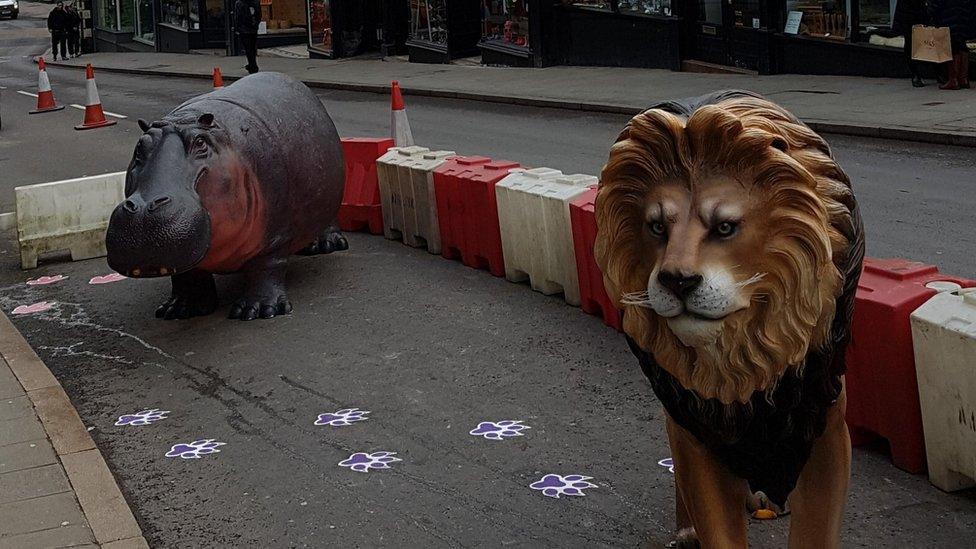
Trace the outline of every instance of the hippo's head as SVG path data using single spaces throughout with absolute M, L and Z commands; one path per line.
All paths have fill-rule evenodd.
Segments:
M 253 189 L 240 183 L 252 179 L 212 114 L 193 113 L 192 117 L 169 118 L 149 124 L 139 120 L 143 133 L 136 147 L 126 175 L 125 200 L 112 212 L 106 237 L 109 267 L 129 277 L 149 277 L 179 274 L 213 261 L 215 244 L 236 232 L 251 216 Z

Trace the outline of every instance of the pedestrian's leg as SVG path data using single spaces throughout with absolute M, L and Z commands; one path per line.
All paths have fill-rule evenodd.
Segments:
M 248 43 L 246 47 L 246 52 L 248 61 L 249 73 L 255 73 L 259 71 L 256 59 L 257 54 L 256 47 L 256 34 L 248 34 Z
M 924 87 L 924 82 L 920 75 L 920 68 L 919 63 L 912 58 L 912 43 L 911 36 L 905 36 L 904 52 L 911 76 L 913 87 Z
M 60 38 L 60 45 L 62 58 L 64 59 L 68 58 L 70 54 L 68 54 L 67 47 L 67 33 L 61 33 Z
M 57 61 L 58 57 L 58 35 L 55 31 L 51 33 L 52 45 L 52 50 L 53 60 Z

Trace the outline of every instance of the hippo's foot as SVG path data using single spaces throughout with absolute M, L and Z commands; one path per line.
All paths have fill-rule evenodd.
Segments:
M 231 306 L 228 316 L 229 319 L 252 320 L 259 318 L 266 319 L 289 313 L 293 310 L 285 292 L 285 260 L 271 260 L 270 266 L 247 271 L 247 285 L 244 295 Z
M 218 302 L 215 284 L 212 274 L 200 271 L 189 271 L 189 272 L 172 276 L 172 293 L 169 299 L 159 306 L 155 313 L 156 317 L 168 320 L 175 319 L 184 319 L 196 316 L 210 315 L 216 309 Z
M 348 241 L 336 225 L 331 225 L 323 232 L 324 233 L 308 246 L 297 253 L 303 255 L 328 254 L 336 251 L 340 251 L 348 249 Z

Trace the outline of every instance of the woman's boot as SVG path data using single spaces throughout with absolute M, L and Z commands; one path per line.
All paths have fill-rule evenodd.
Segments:
M 961 88 L 970 88 L 969 77 L 969 71 L 970 61 L 968 52 L 966 51 L 959 54 L 959 84 Z
M 948 77 L 946 82 L 938 87 L 944 90 L 956 90 L 960 89 L 959 76 L 959 54 L 955 54 L 952 61 L 946 63 L 948 70 Z

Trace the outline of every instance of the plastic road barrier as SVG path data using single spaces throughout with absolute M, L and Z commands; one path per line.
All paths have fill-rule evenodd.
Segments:
M 512 170 L 519 167 L 518 163 L 503 160 L 493 161 L 485 156 L 452 157 L 435 170 L 433 175 L 440 232 L 442 256 L 449 259 L 461 259 L 465 265 L 475 268 L 489 270 L 494 276 L 503 276 L 505 271 L 495 192 L 494 186 Z
M 955 491 L 976 486 L 976 289 L 959 292 L 943 292 L 929 300 L 913 313 L 911 318 L 916 367 L 930 481 L 944 491 Z
M 384 221 L 384 234 L 391 239 L 402 239 L 405 244 L 415 247 L 426 247 L 430 253 L 440 254 L 440 236 L 432 172 L 448 158 L 456 154 L 452 151 L 434 151 L 421 147 L 412 146 L 391 149 L 378 160 L 377 165 L 385 165 L 379 172 Z M 397 177 L 392 177 L 394 171 Z
M 972 286 L 976 283 L 940 274 L 936 267 L 915 262 L 897 259 L 888 260 L 866 259 L 856 295 L 851 342 L 846 355 L 847 420 L 854 445 L 866 443 L 877 434 L 889 442 L 893 463 L 900 468 L 913 473 L 925 471 L 925 448 L 913 351 L 910 317 L 912 312 L 943 289 L 951 289 Z
M 570 203 L 570 213 L 582 310 L 588 313 L 601 316 L 605 324 L 622 332 L 622 325 L 620 313 L 605 291 L 602 274 L 596 262 L 593 251 L 597 230 L 594 210 L 597 188 L 591 188 Z
M 495 186 L 506 277 L 515 283 L 529 279 L 533 289 L 548 295 L 562 292 L 567 303 L 578 306 L 580 302 L 579 286 L 568 204 L 597 182 L 597 177 L 581 174 L 565 175 L 560 171 L 547 168 L 529 169 L 515 169 Z
M 343 138 L 342 142 L 346 171 L 345 185 L 342 203 L 338 215 L 339 226 L 344 231 L 362 231 L 367 230 L 373 234 L 383 234 L 383 221 L 376 161 L 393 146 L 393 140 L 389 138 Z
M 77 261 L 106 255 L 104 240 L 110 215 L 118 203 L 124 199 L 125 171 L 108 174 L 20 187 L 15 188 L 18 237 L 20 245 L 22 268 L 27 269 L 36 268 L 39 255 L 48 252 L 68 250 L 73 261 Z

